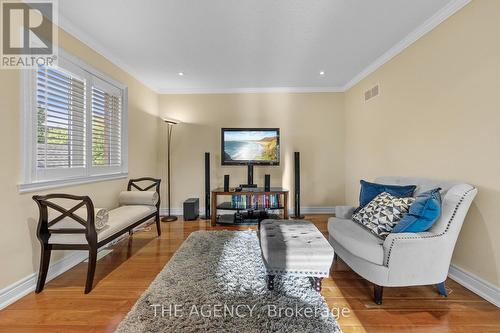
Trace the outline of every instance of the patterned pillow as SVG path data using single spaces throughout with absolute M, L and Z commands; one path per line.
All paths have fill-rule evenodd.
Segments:
M 401 219 L 409 210 L 409 208 L 415 199 L 411 197 L 402 198 L 398 198 L 386 192 L 385 192 L 378 195 L 358 212 L 351 219 L 367 228 L 378 237 L 385 239 L 387 236 Z

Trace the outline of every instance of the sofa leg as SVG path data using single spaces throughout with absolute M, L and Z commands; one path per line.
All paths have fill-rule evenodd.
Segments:
M 439 294 L 445 297 L 448 297 L 448 292 L 446 290 L 445 286 L 445 282 L 441 282 L 443 283 L 436 284 L 436 286 L 438 290 Z
M 313 277 L 314 285 L 314 287 L 315 291 L 320 292 L 322 288 L 322 279 L 324 278 L 320 277 Z
M 159 212 L 156 216 L 155 222 L 156 221 L 157 232 L 158 236 L 161 236 L 161 228 L 160 217 Z
M 383 294 L 383 287 L 378 285 L 374 285 L 374 301 L 377 305 L 381 305 L 382 304 Z
M 97 247 L 92 247 L 89 251 L 89 256 L 88 267 L 86 283 L 85 290 L 85 294 L 89 293 L 92 289 L 93 285 L 93 281 L 95 273 L 97 258 Z
M 51 253 L 51 249 L 50 247 L 42 246 L 41 252 L 40 263 L 39 271 L 35 293 L 39 293 L 43 290 L 47 275 L 49 266 Z
M 268 290 L 274 290 L 274 283 L 275 275 L 267 275 L 267 286 Z

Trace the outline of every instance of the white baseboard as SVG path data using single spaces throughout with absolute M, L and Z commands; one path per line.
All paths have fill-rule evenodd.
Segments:
M 458 266 L 451 265 L 449 271 L 448 276 L 452 279 L 458 283 L 476 294 L 489 302 L 500 308 L 500 288 L 471 273 L 466 271 Z
M 301 207 L 301 214 L 334 214 L 335 207 L 333 206 L 323 206 L 319 207 Z M 183 209 L 181 208 L 171 208 L 171 214 L 175 216 L 182 216 L 183 214 Z M 169 212 L 167 212 L 167 208 L 160 208 L 160 213 L 161 215 L 165 215 Z M 199 210 L 202 216 L 206 208 L 202 207 L 201 206 Z M 293 216 L 293 209 L 289 209 L 289 214 Z
M 1 290 L 0 291 L 0 309 L 2 309 L 13 303 L 19 299 L 35 290 L 38 274 L 39 273 L 32 273 L 32 274 L 13 284 Z M 46 280 L 47 282 L 51 280 L 70 269 L 79 263 L 85 260 L 88 256 L 88 251 L 75 251 L 66 256 L 58 261 L 53 263 L 49 268 Z
M 301 207 L 301 214 L 334 214 L 335 212 L 335 206 L 323 206 L 319 207 Z M 293 216 L 293 209 L 289 209 L 289 214 Z
M 32 274 L 5 288 L 0 291 L 0 310 L 15 302 L 19 299 L 35 290 L 38 276 L 38 273 L 32 273 Z M 88 257 L 88 251 L 75 251 L 50 265 L 47 275 L 46 283 L 58 276 L 67 271 L 81 262 L 85 261 Z M 128 237 L 128 234 L 124 234 L 111 242 L 98 249 L 98 252 L 111 246 L 119 242 Z M 108 252 L 104 255 L 110 254 Z

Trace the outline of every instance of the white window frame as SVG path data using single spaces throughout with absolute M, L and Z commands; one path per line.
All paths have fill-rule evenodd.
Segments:
M 86 151 L 85 168 L 75 168 L 75 171 L 63 168 L 42 173 L 45 175 L 38 174 L 36 169 L 37 129 L 36 109 L 37 105 L 36 96 L 36 69 L 27 69 L 21 70 L 21 102 L 22 128 L 21 132 L 22 154 L 22 180 L 18 187 L 19 192 L 23 193 L 67 186 L 110 180 L 128 178 L 128 87 L 100 72 L 81 60 L 71 55 L 60 48 L 58 60 L 62 68 L 82 77 L 86 83 Z M 121 140 L 121 167 L 92 166 L 92 126 L 92 117 L 91 113 L 92 97 L 91 90 L 94 76 L 119 89 L 122 93 Z

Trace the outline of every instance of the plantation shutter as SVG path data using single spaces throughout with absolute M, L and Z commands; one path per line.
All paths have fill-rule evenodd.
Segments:
M 119 167 L 122 163 L 122 94 L 121 90 L 95 77 L 91 92 L 92 94 L 92 108 L 91 112 L 92 116 L 92 166 L 97 167 Z
M 85 114 L 85 81 L 74 75 L 60 69 L 41 67 L 36 70 L 36 167 L 39 172 L 55 169 L 85 168 L 85 141 L 86 137 Z

